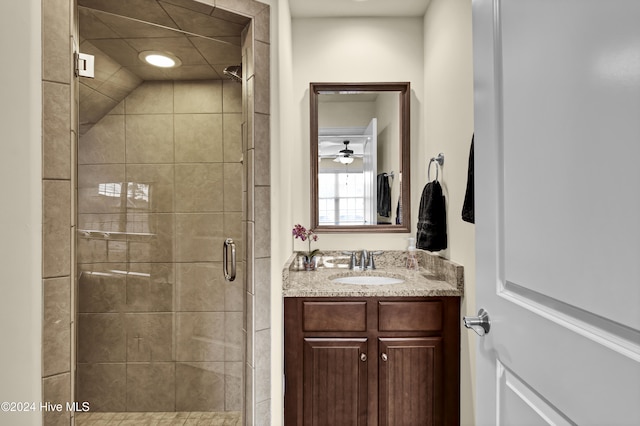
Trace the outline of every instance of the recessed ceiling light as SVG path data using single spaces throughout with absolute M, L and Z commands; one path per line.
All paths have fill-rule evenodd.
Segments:
M 166 68 L 172 68 L 180 66 L 182 63 L 180 59 L 174 55 L 168 52 L 154 51 L 144 51 L 139 54 L 139 59 L 146 63 L 157 67 Z

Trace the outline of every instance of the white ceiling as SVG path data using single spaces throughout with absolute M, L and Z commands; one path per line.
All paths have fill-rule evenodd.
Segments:
M 289 0 L 291 14 L 293 18 L 345 17 L 422 17 L 425 13 L 430 0 Z

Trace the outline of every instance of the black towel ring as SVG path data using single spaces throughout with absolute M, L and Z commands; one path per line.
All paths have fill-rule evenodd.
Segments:
M 436 161 L 436 174 L 435 181 L 438 181 L 439 171 L 439 167 L 443 166 L 444 160 L 444 154 L 439 152 L 438 156 L 434 157 L 431 158 L 428 164 L 428 181 L 431 181 L 430 176 L 430 172 L 431 164 Z

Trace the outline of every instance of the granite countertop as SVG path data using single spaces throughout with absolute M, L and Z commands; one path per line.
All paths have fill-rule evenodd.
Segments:
M 349 257 L 338 251 L 325 251 L 320 259 L 318 268 L 314 271 L 299 270 L 297 264 L 298 253 L 293 253 L 284 266 L 283 275 L 283 297 L 393 297 L 462 296 L 464 292 L 464 274 L 462 266 L 441 257 L 422 250 L 416 250 L 419 266 L 418 270 L 408 270 L 405 265 L 406 261 L 406 251 L 385 251 L 375 257 L 377 270 L 348 270 Z M 402 279 L 404 282 L 397 284 L 375 285 L 345 284 L 331 282 L 334 278 L 352 276 L 365 276 L 368 275 Z

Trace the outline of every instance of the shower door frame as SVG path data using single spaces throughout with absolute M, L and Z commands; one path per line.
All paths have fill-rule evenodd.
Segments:
M 42 19 L 43 50 L 42 54 L 43 124 L 42 128 L 43 178 L 43 218 L 42 283 L 43 287 L 42 366 L 43 401 L 65 403 L 74 400 L 75 387 L 77 292 L 76 253 L 77 195 L 78 84 L 72 65 L 79 41 L 77 26 L 77 0 L 58 0 L 54 2 L 43 2 Z M 246 425 L 270 418 L 270 297 L 270 144 L 270 7 L 266 4 L 251 0 L 216 0 L 216 8 L 249 17 L 247 44 L 242 51 L 243 65 L 247 69 L 243 86 L 243 114 L 246 118 L 242 131 L 246 193 L 244 198 L 246 217 L 244 223 L 246 250 L 246 291 L 244 315 L 245 369 L 244 417 Z M 60 417 L 69 417 L 72 422 L 74 414 L 43 412 L 43 424 L 58 422 Z

